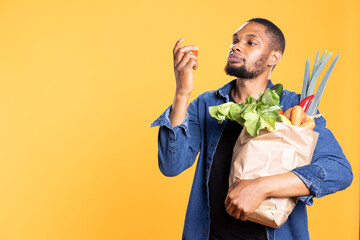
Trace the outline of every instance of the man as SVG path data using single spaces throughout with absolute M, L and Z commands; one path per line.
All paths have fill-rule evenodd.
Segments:
M 159 126 L 159 168 L 165 176 L 174 176 L 182 172 L 193 164 L 199 151 L 200 153 L 187 210 L 183 234 L 183 239 L 285 239 L 309 239 L 307 222 L 306 205 L 312 205 L 313 197 L 321 197 L 346 188 L 351 184 L 353 177 L 351 167 L 334 136 L 326 127 L 326 121 L 323 117 L 316 119 L 315 131 L 319 133 L 319 139 L 310 165 L 297 168 L 287 173 L 250 180 L 239 180 L 229 187 L 228 182 L 232 150 L 242 127 L 235 122 L 228 120 L 221 124 L 209 115 L 208 107 L 231 101 L 242 103 L 250 96 L 257 98 L 266 88 L 270 88 L 274 85 L 269 79 L 271 72 L 281 59 L 285 46 L 285 40 L 281 30 L 268 20 L 256 18 L 248 21 L 232 36 L 232 41 L 225 70 L 227 74 L 237 78 L 216 91 L 205 92 L 188 105 L 188 100 L 193 88 L 193 76 L 192 71 L 198 67 L 197 57 L 190 51 L 196 51 L 198 47 L 190 45 L 181 47 L 183 39 L 178 40 L 174 48 L 174 67 L 176 82 L 176 93 L 172 104 L 151 126 Z M 266 227 L 246 220 L 249 214 L 253 212 L 266 197 L 298 197 L 298 203 L 284 225 L 277 229 Z M 299 94 L 285 90 L 280 104 L 285 110 L 299 103 Z

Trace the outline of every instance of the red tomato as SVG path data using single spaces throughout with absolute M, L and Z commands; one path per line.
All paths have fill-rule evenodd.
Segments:
M 193 55 L 198 56 L 198 51 L 196 50 L 194 51 L 190 51 L 190 53 L 195 54 Z
M 283 115 L 284 113 L 282 109 L 281 109 L 278 111 L 280 112 L 278 113 Z

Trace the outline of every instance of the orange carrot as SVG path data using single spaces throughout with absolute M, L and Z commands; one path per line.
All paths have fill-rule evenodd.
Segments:
M 284 116 L 290 120 L 291 118 L 291 113 L 293 108 L 292 107 L 288 109 L 287 109 L 284 114 Z
M 314 120 L 310 119 L 306 121 L 299 126 L 305 128 L 306 128 L 311 130 L 315 128 L 316 125 Z
M 295 105 L 297 106 L 294 106 L 292 111 L 291 114 L 291 121 L 292 125 L 297 126 L 299 126 L 306 120 L 307 116 L 305 112 L 303 110 L 301 106 Z

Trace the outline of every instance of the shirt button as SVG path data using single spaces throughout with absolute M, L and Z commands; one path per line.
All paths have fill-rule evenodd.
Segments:
M 211 147 L 215 147 L 215 144 L 211 144 Z
M 207 170 L 208 169 L 210 168 L 210 164 L 208 162 L 206 165 Z
M 205 230 L 204 231 L 204 235 L 207 235 L 207 232 L 209 231 Z

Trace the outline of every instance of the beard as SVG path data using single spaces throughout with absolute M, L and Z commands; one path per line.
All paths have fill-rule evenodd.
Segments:
M 247 79 L 253 79 L 257 77 L 263 73 L 266 69 L 266 65 L 265 65 L 267 57 L 269 57 L 266 55 L 262 55 L 253 65 L 253 69 L 251 70 L 248 68 L 246 68 L 245 64 L 239 67 L 229 65 L 229 62 L 225 67 L 225 71 L 227 75 L 233 76 L 238 78 Z

